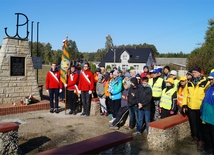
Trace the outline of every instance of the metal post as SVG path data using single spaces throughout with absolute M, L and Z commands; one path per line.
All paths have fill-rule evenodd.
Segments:
M 116 67 L 115 60 L 116 62 L 116 48 L 114 48 L 114 67 Z
M 31 56 L 32 58 L 32 54 L 33 44 L 33 25 L 34 21 L 32 21 L 31 26 Z
M 38 56 L 38 46 L 39 34 L 39 22 L 37 22 L 37 58 Z M 38 82 L 38 68 L 37 70 L 37 84 Z

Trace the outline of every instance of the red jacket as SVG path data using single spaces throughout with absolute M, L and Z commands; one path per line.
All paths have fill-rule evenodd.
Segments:
M 93 91 L 94 89 L 94 77 L 93 73 L 89 70 L 84 70 L 86 71 L 81 71 L 79 81 L 78 87 L 80 91 L 89 91 L 89 90 Z M 87 80 L 86 78 L 87 76 Z M 89 79 L 89 83 L 88 81 Z
M 46 90 L 51 89 L 57 88 L 58 89 L 62 89 L 62 82 L 60 80 L 60 72 L 57 70 L 53 71 L 51 70 L 47 73 L 46 80 Z
M 78 86 L 79 76 L 77 72 L 73 72 L 75 73 L 72 73 L 68 75 L 67 84 L 67 89 L 70 90 L 74 90 L 78 91 L 77 88 Z

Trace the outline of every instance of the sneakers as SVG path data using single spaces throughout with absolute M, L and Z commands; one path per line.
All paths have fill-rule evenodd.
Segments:
M 106 112 L 106 113 L 103 114 L 106 116 L 110 115 Z
M 204 142 L 202 141 L 198 141 L 197 147 L 197 151 L 200 152 L 202 152 L 204 149 Z
M 72 115 L 73 113 L 73 111 L 70 111 L 69 114 Z
M 54 111 L 51 107 L 50 112 L 50 113 L 54 113 Z
M 142 134 L 138 131 L 136 132 L 135 133 L 134 131 L 133 136 L 141 135 Z
M 79 116 L 87 116 L 85 115 L 87 114 L 83 113 Z
M 193 137 L 188 143 L 191 145 L 197 145 L 198 141 L 198 138 L 197 137 Z
M 112 123 L 116 118 L 112 118 L 113 119 L 108 122 Z
M 100 113 L 101 116 L 105 115 L 103 114 L 105 113 Z
M 53 111 L 58 114 L 60 112 L 58 111 L 60 110 L 56 109 Z
M 108 128 L 111 130 L 118 130 L 120 128 L 117 126 L 112 126 Z

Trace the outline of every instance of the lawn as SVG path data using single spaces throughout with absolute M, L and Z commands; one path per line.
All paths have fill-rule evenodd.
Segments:
M 45 88 L 45 84 L 47 72 L 50 70 L 51 66 L 49 65 L 42 65 L 42 69 L 39 69 L 38 72 L 38 84 L 42 84 L 44 86 L 43 89 Z

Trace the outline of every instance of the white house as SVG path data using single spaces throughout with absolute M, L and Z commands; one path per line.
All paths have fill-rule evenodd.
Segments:
M 152 49 L 150 48 L 116 48 L 118 49 L 108 51 L 108 52 L 105 57 L 105 60 L 99 64 L 99 67 L 105 67 L 105 69 L 108 65 L 112 68 L 115 66 L 121 70 L 124 71 L 128 69 L 130 69 L 130 67 L 133 67 L 136 72 L 141 73 L 143 70 L 143 68 L 146 64 L 149 68 L 149 69 L 153 68 L 154 63 L 154 59 L 152 53 Z

